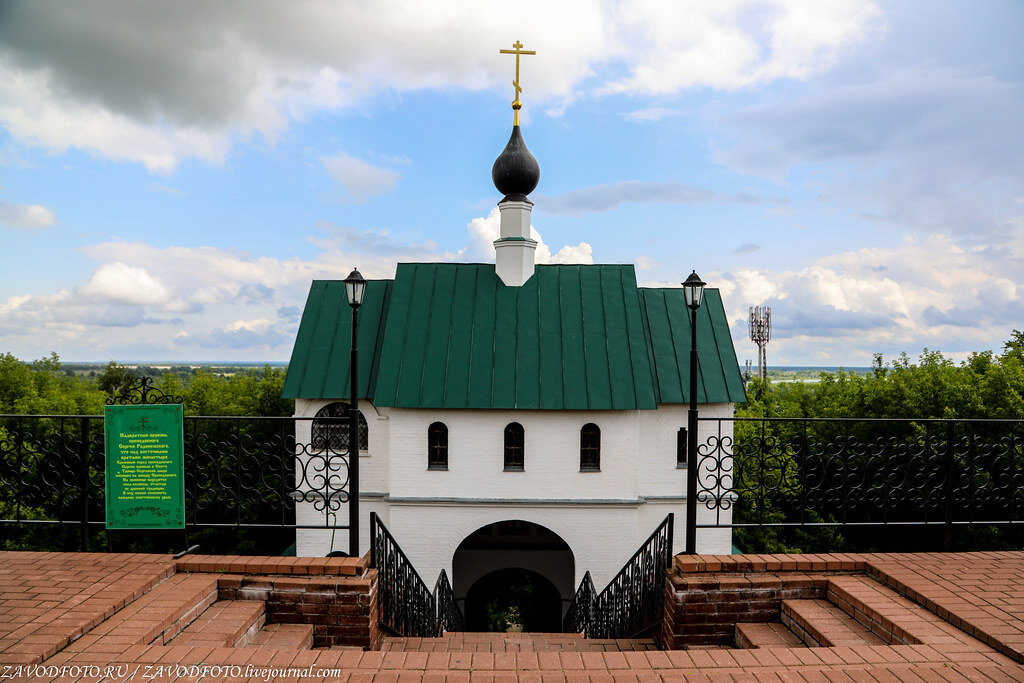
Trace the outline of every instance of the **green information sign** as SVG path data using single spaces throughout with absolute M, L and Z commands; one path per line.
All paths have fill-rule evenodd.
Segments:
M 113 529 L 184 528 L 183 417 L 182 404 L 172 405 L 147 405 L 105 406 L 105 434 L 106 528 Z

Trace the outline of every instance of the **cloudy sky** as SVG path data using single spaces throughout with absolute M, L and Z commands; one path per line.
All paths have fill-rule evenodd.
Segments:
M 973 350 L 998 349 L 1024 318 L 1024 5 L 1016 1 L 869 0 L 588 0 L 493 2 L 479 0 L 339 2 L 323 0 L 118 1 L 0 2 L 0 349 L 28 360 L 55 351 L 66 360 L 287 360 L 311 279 L 344 277 L 354 265 L 371 278 L 392 278 L 397 261 L 492 261 L 497 222 L 490 166 L 510 135 L 514 59 L 497 52 L 517 39 L 538 52 L 521 65 L 524 137 L 543 170 L 533 213 L 542 262 L 635 263 L 641 284 L 675 285 L 694 268 L 724 295 L 740 360 L 757 357 L 746 336 L 746 307 L 768 303 L 775 314 L 769 364 L 864 366 L 873 355 L 939 349 L 958 358 Z

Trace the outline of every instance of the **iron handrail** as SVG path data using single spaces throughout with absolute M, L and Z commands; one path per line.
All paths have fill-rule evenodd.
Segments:
M 590 635 L 593 628 L 594 610 L 597 595 L 590 572 L 586 571 L 574 596 L 567 609 L 563 622 L 563 631 L 567 633 L 582 633 L 586 638 Z
M 448 579 L 446 571 L 442 569 L 435 584 L 434 595 L 437 611 L 437 636 L 442 635 L 446 632 L 465 630 L 465 618 L 456 601 L 452 587 Z

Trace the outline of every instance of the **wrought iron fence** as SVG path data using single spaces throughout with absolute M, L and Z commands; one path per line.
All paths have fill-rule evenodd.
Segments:
M 252 528 L 349 529 L 339 514 L 351 490 L 347 453 L 326 446 L 314 447 L 308 439 L 297 439 L 295 434 L 306 434 L 313 418 L 277 417 L 184 417 L 185 528 Z M 104 429 L 102 416 L 0 415 L 0 523 L 79 525 L 81 550 L 89 549 L 89 528 L 105 525 L 104 454 Z M 308 504 L 310 512 L 297 522 L 297 504 Z M 316 418 L 319 422 L 336 421 L 343 429 L 347 418 Z
M 665 583 L 672 560 L 674 514 L 669 514 L 604 589 L 597 596 L 588 571 L 567 611 L 563 626 L 566 632 L 581 632 L 590 638 L 627 638 L 640 636 L 660 626 L 665 598 Z
M 953 526 L 1024 524 L 1024 420 L 944 420 L 809 418 L 701 418 L 707 437 L 698 449 L 698 502 L 714 513 L 711 519 L 687 521 L 701 528 L 872 526 L 945 526 L 947 547 Z
M 465 630 L 465 619 L 461 610 L 457 605 L 453 590 L 444 569 L 442 569 L 435 585 L 434 596 L 437 609 L 438 635 L 448 632 Z

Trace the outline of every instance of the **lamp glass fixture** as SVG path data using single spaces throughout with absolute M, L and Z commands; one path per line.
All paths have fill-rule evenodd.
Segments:
M 699 308 L 701 304 L 706 283 L 701 280 L 694 270 L 683 284 L 685 302 L 687 307 L 694 310 Z
M 351 307 L 356 308 L 362 304 L 367 282 L 355 267 L 345 280 L 344 279 L 348 302 Z

